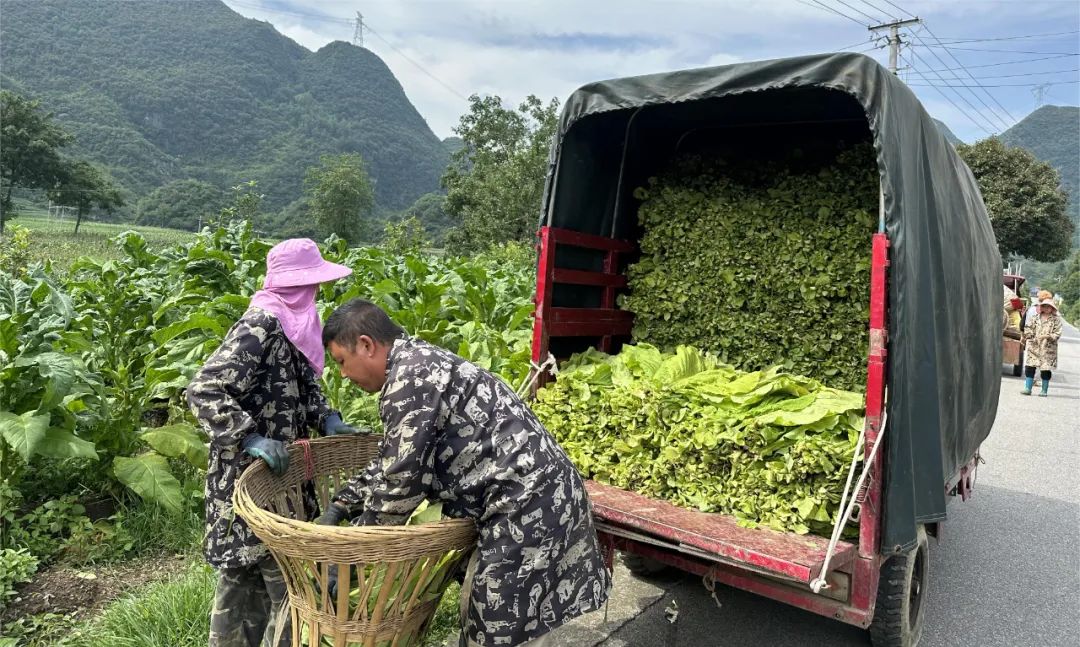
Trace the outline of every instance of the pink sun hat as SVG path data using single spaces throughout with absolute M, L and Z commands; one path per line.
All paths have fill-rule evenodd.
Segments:
M 264 288 L 279 288 L 314 285 L 339 279 L 352 274 L 351 268 L 324 260 L 315 242 L 309 239 L 287 239 L 274 246 L 267 255 L 267 272 L 264 281 Z

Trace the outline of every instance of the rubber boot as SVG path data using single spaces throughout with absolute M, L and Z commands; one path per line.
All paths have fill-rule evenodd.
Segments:
M 1034 377 L 1027 377 L 1025 380 L 1025 387 L 1021 393 L 1024 395 L 1031 395 L 1034 382 Z
M 1049 380 L 1042 380 L 1041 387 L 1041 391 L 1039 394 L 1040 397 L 1047 397 L 1048 395 Z

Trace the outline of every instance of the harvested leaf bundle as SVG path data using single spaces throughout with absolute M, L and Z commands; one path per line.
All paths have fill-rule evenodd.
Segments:
M 576 356 L 561 370 L 556 382 L 539 391 L 532 408 L 586 477 L 688 507 L 735 516 L 743 526 L 765 525 L 778 530 L 828 535 L 836 515 L 846 474 L 863 422 L 863 396 L 825 387 L 818 381 L 773 370 L 743 373 L 694 348 L 681 346 L 670 356 L 647 344 L 627 346 L 615 357 L 592 350 Z
M 864 144 L 846 150 L 824 164 L 795 155 L 783 163 L 740 164 L 738 168 L 725 166 L 722 161 L 686 157 L 634 193 L 642 202 L 638 217 L 643 230 L 640 261 L 628 269 L 630 292 L 621 305 L 635 314 L 634 339 L 668 349 L 684 343 L 717 351 L 722 359 L 744 370 L 757 370 L 777 363 L 841 389 L 863 389 L 868 338 L 870 246 L 878 205 L 878 174 L 872 146 Z

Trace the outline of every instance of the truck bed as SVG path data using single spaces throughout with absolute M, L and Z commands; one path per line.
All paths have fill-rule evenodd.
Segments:
M 589 480 L 586 484 L 600 531 L 642 540 L 654 539 L 651 543 L 673 549 L 695 557 L 740 567 L 765 575 L 807 584 L 818 574 L 824 561 L 828 540 L 819 536 L 780 532 L 765 528 L 750 529 L 738 526 L 734 518 L 723 514 L 699 512 Z M 835 550 L 829 569 L 842 568 L 853 560 L 857 553 L 857 546 L 841 540 Z

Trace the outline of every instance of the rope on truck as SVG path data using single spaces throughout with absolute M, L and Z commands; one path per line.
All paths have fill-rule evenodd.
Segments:
M 530 371 L 525 382 L 516 390 L 516 394 L 520 397 L 524 397 L 524 394 L 528 392 L 541 374 L 548 370 L 554 375 L 558 375 L 558 369 L 556 360 L 553 355 L 549 352 L 543 362 L 539 364 L 530 360 Z
M 819 576 L 810 582 L 810 587 L 815 594 L 830 587 L 825 577 L 829 571 L 829 566 L 843 530 L 851 518 L 855 507 L 859 505 L 857 498 L 852 492 L 852 481 L 857 464 L 865 446 L 866 436 L 866 424 L 860 433 L 849 470 L 847 479 L 840 504 L 840 510 L 844 513 L 837 517 Z M 877 438 L 868 456 L 864 462 L 863 468 L 854 489 L 855 493 L 861 491 L 868 476 L 882 442 L 886 427 L 887 417 L 887 407 L 883 407 L 881 422 Z

